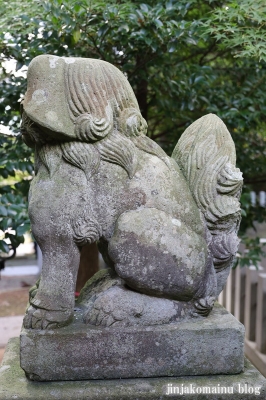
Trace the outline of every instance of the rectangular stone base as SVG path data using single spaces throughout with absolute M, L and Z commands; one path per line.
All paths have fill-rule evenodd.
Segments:
M 9 400 L 13 399 L 20 400 L 46 400 L 50 399 L 61 400 L 155 400 L 187 398 L 194 400 L 247 400 L 266 399 L 266 380 L 246 359 L 245 364 L 244 372 L 236 375 L 223 375 L 178 377 L 166 378 L 149 378 L 106 380 L 68 381 L 54 382 L 34 382 L 27 379 L 24 372 L 19 365 L 19 340 L 15 338 L 10 340 L 5 353 L 2 365 L 0 368 L 0 400 Z M 213 358 L 213 365 L 220 360 Z
M 43 381 L 59 380 L 108 379 L 170 376 L 229 374 L 239 373 L 243 370 L 244 362 L 244 327 L 227 311 L 217 304 L 208 318 L 201 318 L 179 323 L 145 327 L 138 326 L 123 328 L 103 328 L 85 324 L 77 317 L 72 325 L 53 331 L 22 330 L 21 337 L 21 366 L 31 379 Z

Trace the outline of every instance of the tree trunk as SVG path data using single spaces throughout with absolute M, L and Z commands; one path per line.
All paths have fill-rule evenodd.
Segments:
M 148 106 L 147 102 L 148 98 L 148 82 L 147 77 L 142 77 L 139 81 L 137 85 L 136 92 L 136 96 L 140 109 L 142 115 L 147 121 L 148 111 Z M 143 64 L 142 66 L 143 61 L 141 57 L 138 57 L 136 66 L 140 65 L 139 70 L 143 69 Z M 146 69 L 143 73 L 147 73 Z

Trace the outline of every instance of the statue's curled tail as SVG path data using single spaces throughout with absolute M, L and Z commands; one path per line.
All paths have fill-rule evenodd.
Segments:
M 209 114 L 196 121 L 188 127 L 181 137 L 174 150 L 172 156 L 178 164 L 187 180 L 195 201 L 204 216 L 209 233 L 208 247 L 211 252 L 215 269 L 217 273 L 218 288 L 218 292 L 221 291 L 231 267 L 238 247 L 239 241 L 237 234 L 241 218 L 241 211 L 239 199 L 241 192 L 243 181 L 242 174 L 239 169 L 235 167 L 236 157 L 234 143 L 228 130 L 220 118 L 213 114 Z

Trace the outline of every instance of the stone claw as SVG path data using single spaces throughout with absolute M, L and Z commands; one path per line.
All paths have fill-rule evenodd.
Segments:
M 215 299 L 215 297 L 211 296 L 207 296 L 207 297 L 199 299 L 194 302 L 194 306 L 196 310 L 194 314 L 198 314 L 202 316 L 208 316 L 213 307 Z
M 35 306 L 30 305 L 26 312 L 23 322 L 24 327 L 27 329 L 38 329 L 42 330 L 49 329 L 55 329 L 60 328 L 70 323 L 73 317 L 73 313 L 66 311 L 57 311 L 40 309 L 33 307 Z

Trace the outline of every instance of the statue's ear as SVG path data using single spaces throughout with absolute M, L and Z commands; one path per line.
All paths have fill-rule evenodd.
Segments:
M 146 121 L 142 116 L 140 112 L 135 108 L 125 108 L 121 113 L 118 119 L 118 128 L 120 132 L 126 136 L 130 137 L 139 136 L 144 136 L 146 135 L 148 126 Z

